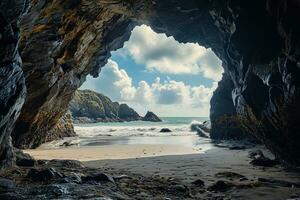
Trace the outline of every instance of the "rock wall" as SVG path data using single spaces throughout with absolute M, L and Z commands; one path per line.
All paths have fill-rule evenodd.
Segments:
M 16 147 L 23 148 L 34 148 L 50 137 L 49 135 L 60 119 L 68 109 L 68 105 L 75 91 L 85 81 L 86 75 L 90 73 L 94 76 L 98 76 L 99 70 L 106 62 L 110 55 L 110 51 L 119 48 L 123 45 L 124 41 L 128 40 L 132 26 L 126 15 L 130 15 L 127 3 L 120 3 L 118 4 L 114 1 L 100 1 L 84 0 L 80 1 L 68 0 L 64 1 L 58 0 L 49 1 L 43 0 L 32 1 L 28 14 L 25 15 L 20 25 L 21 29 L 20 51 L 23 62 L 23 70 L 25 75 L 28 92 L 22 111 L 13 134 L 13 142 Z
M 300 27 L 298 23 L 300 16 L 300 5 L 298 0 L 279 0 L 275 1 L 265 0 L 244 1 L 240 0 L 216 1 L 192 1 L 185 2 L 175 1 L 169 1 L 157 2 L 154 9 L 159 18 L 152 22 L 154 29 L 172 35 L 179 41 L 185 42 L 189 41 L 198 43 L 207 47 L 211 47 L 223 62 L 225 73 L 229 75 L 233 84 L 232 94 L 233 104 L 245 132 L 254 136 L 267 146 L 277 158 L 296 165 L 300 165 L 300 137 L 299 133 L 300 129 L 299 95 L 300 81 L 299 66 L 300 46 Z M 167 8 L 167 4 L 173 6 Z
M 17 50 L 18 46 L 19 34 L 18 23 L 20 15 L 25 11 L 25 1 L 21 0 L 2 0 L 0 3 L 0 75 L 0 170 L 10 167 L 13 163 L 13 150 L 11 144 L 11 136 L 10 136 L 16 120 L 20 113 L 24 100 L 26 92 L 25 81 L 21 67 L 22 62 Z
M 223 74 L 222 80 L 218 84 L 218 88 L 215 90 L 210 103 L 211 107 L 210 112 L 211 127 L 210 132 L 210 137 L 215 140 L 242 140 L 246 139 L 255 141 L 254 140 L 252 135 L 247 133 L 241 122 L 240 118 L 237 114 L 236 109 L 234 106 L 232 98 L 232 91 L 234 88 L 233 82 L 228 74 Z
M 25 75 L 28 92 L 21 114 L 14 132 L 14 145 L 25 148 L 37 146 L 39 142 L 34 142 L 35 138 L 47 138 L 46 134 L 51 131 L 66 111 L 67 105 L 76 89 L 81 85 L 88 73 L 97 76 L 99 70 L 106 62 L 111 50 L 120 48 L 130 35 L 130 31 L 135 24 L 143 23 L 148 24 L 157 32 L 163 32 L 174 37 L 181 42 L 197 42 L 201 45 L 212 48 L 222 61 L 225 72 L 230 78 L 233 84 L 232 94 L 233 104 L 240 121 L 248 134 L 252 134 L 267 146 L 278 158 L 293 164 L 300 164 L 299 155 L 300 151 L 299 80 L 299 39 L 300 31 L 299 20 L 300 6 L 298 0 L 229 0 L 225 1 L 213 0 L 206 0 L 198 1 L 194 0 L 182 1 L 178 0 L 150 1 L 125 0 L 121 1 L 108 0 L 34 0 L 31 4 L 28 14 L 23 18 L 21 25 L 21 41 L 19 50 L 24 64 L 23 69 Z

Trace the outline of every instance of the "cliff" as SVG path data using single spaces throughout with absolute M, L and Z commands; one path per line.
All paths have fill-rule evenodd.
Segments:
M 108 97 L 90 90 L 76 90 L 74 97 L 70 103 L 69 108 L 75 123 L 81 123 L 104 122 L 113 122 L 132 121 L 141 120 L 142 117 L 135 111 L 126 104 L 120 104 L 116 102 L 112 102 Z
M 73 95 L 83 82 L 89 73 L 96 77 L 110 56 L 110 51 L 120 48 L 128 38 L 133 27 L 138 24 L 148 24 L 157 32 L 163 32 L 174 37 L 178 42 L 196 42 L 206 47 L 210 47 L 222 61 L 225 73 L 233 85 L 229 92 L 220 82 L 218 91 L 214 95 L 220 105 L 227 105 L 230 99 L 217 98 L 224 93 L 231 93 L 233 108 L 232 116 L 238 120 L 245 134 L 250 134 L 267 146 L 278 159 L 291 164 L 300 165 L 300 103 L 300 70 L 299 66 L 300 50 L 299 1 L 293 0 L 287 1 L 283 0 L 223 1 L 216 0 L 190 1 L 173 0 L 153 1 L 144 0 L 140 1 L 64 0 L 37 0 L 33 1 L 17 0 L 2 0 L 0 8 L 1 34 L 0 69 L 0 109 L 0 161 L 8 164 L 12 159 L 10 134 L 15 146 L 25 148 L 36 147 L 41 141 L 45 141 L 67 111 Z M 213 100 L 212 111 L 218 111 Z M 212 119 L 212 128 L 217 120 Z

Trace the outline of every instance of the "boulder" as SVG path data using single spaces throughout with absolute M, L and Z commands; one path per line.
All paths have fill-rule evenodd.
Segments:
M 16 149 L 15 148 L 16 161 L 16 165 L 21 166 L 27 167 L 31 167 L 35 165 L 36 164 L 36 160 L 28 154 L 25 153 L 20 150 Z
M 32 170 L 31 168 L 27 175 L 27 177 L 31 179 L 33 181 L 38 181 L 36 182 L 43 181 L 48 181 L 55 178 L 61 178 L 64 176 L 59 172 L 54 169 L 55 168 L 38 169 L 33 168 Z
M 232 189 L 233 185 L 232 183 L 225 181 L 220 180 L 216 182 L 209 186 L 208 189 L 209 191 L 220 192 L 225 192 L 231 189 Z
M 203 124 L 199 124 L 197 123 L 191 124 L 190 128 L 192 132 L 193 131 L 197 132 L 198 136 L 201 137 L 208 138 L 209 136 L 208 137 L 210 129 L 208 125 L 208 123 L 206 120 Z
M 5 189 L 11 189 L 15 187 L 15 182 L 12 180 L 5 178 L 0 177 L 0 188 Z
M 159 131 L 163 133 L 172 132 L 169 128 L 163 128 Z
M 251 164 L 255 166 L 270 167 L 272 167 L 281 163 L 279 161 L 275 159 L 271 159 L 266 157 L 262 154 L 263 155 L 256 156 L 250 161 L 250 165 Z
M 251 158 L 250 164 L 257 166 L 270 167 L 272 167 L 279 164 L 279 161 L 275 159 L 271 159 L 265 156 L 261 150 L 257 150 L 249 152 L 249 158 Z
M 197 186 L 200 187 L 204 187 L 205 185 L 204 181 L 200 179 L 198 179 L 194 181 L 193 180 L 192 184 Z
M 82 181 L 85 182 L 108 182 L 115 183 L 115 182 L 112 176 L 109 175 L 104 173 L 96 173 L 98 174 L 93 174 L 83 177 L 82 176 Z

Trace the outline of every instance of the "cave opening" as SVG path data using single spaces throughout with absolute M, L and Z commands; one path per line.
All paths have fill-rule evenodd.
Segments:
M 134 27 L 129 38 L 121 48 L 111 52 L 111 56 L 106 65 L 102 67 L 98 78 L 89 77 L 77 91 L 69 107 L 75 126 L 75 131 L 79 136 L 80 140 L 66 142 L 74 146 L 79 141 L 79 145 L 87 146 L 102 145 L 104 140 L 111 141 L 103 136 L 144 136 L 146 137 L 129 137 L 124 141 L 117 142 L 132 144 L 177 144 L 194 148 L 198 141 L 196 137 L 174 137 L 158 137 L 167 134 L 159 132 L 167 129 L 172 133 L 168 135 L 183 136 L 187 135 L 194 136 L 198 134 L 195 128 L 191 127 L 209 120 L 210 100 L 222 76 L 223 70 L 221 61 L 212 50 L 201 46 L 196 43 L 181 43 L 163 33 L 157 33 L 145 24 Z M 201 137 L 208 137 L 208 132 L 203 131 Z M 66 141 L 62 141 L 56 145 L 61 145 Z M 157 136 L 151 138 L 146 136 Z M 85 124 L 89 124 L 87 128 Z
M 70 197 L 126 199 L 134 198 L 145 199 L 165 198 L 177 199 L 205 199 L 218 198 L 241 199 L 261 199 L 261 197 L 286 199 L 299 197 L 299 173 L 287 171 L 284 164 L 300 166 L 299 129 L 299 70 L 299 13 L 300 5 L 298 0 L 269 1 L 265 0 L 243 1 L 191 0 L 187 1 L 169 0 L 159 1 L 105 0 L 52 0 L 46 1 L 2 0 L 0 10 L 0 20 L 3 25 L 0 29 L 1 52 L 0 57 L 0 121 L 0 170 L 13 168 L 12 172 L 1 174 L 1 197 L 9 199 L 34 199 L 45 193 L 45 198 Z M 68 106 L 75 92 L 86 80 L 88 74 L 96 77 L 102 67 L 102 75 L 110 69 L 127 78 L 111 83 L 116 89 L 109 87 L 108 92 L 118 91 L 117 99 L 122 103 L 133 103 L 141 104 L 140 113 L 150 109 L 161 115 L 160 105 L 171 104 L 169 112 L 186 116 L 192 111 L 179 102 L 187 99 L 193 107 L 193 99 L 203 100 L 202 104 L 207 103 L 214 84 L 194 82 L 192 76 L 185 82 L 178 74 L 198 73 L 204 77 L 213 79 L 217 73 L 206 68 L 196 59 L 202 56 L 191 50 L 201 48 L 198 44 L 210 49 L 221 59 L 224 73 L 216 88 L 210 104 L 211 139 L 226 140 L 225 144 L 211 146 L 207 149 L 202 147 L 210 143 L 210 139 L 203 139 L 200 145 L 183 155 L 178 143 L 189 143 L 182 136 L 171 139 L 178 128 L 179 121 L 172 121 L 176 126 L 173 131 L 172 126 L 145 129 L 138 127 L 139 132 L 159 132 L 169 145 L 159 143 L 149 135 L 145 142 L 152 141 L 156 147 L 152 149 L 144 144 L 142 148 L 134 140 L 140 139 L 138 134 L 133 141 L 122 135 L 123 139 L 111 141 L 116 130 L 115 126 L 103 127 L 109 133 L 100 136 L 98 141 L 86 137 L 86 148 L 77 148 L 66 141 L 52 149 L 24 150 L 33 155 L 64 159 L 73 156 L 82 160 L 87 167 L 76 161 L 36 160 L 14 148 L 29 149 L 38 147 L 42 144 L 69 136 L 76 138 Z M 129 38 L 131 29 L 137 24 L 148 24 L 161 37 L 172 38 L 182 44 L 194 48 L 177 49 L 175 43 L 156 42 L 161 47 L 157 49 L 152 46 L 153 37 L 150 44 L 139 47 L 136 42 L 143 41 L 143 33 L 138 37 L 127 53 L 132 56 L 134 64 L 142 65 L 145 72 L 137 70 L 130 71 L 133 67 L 121 62 L 122 56 L 117 51 Z M 98 130 L 87 124 L 79 129 L 84 133 L 98 134 Z M 128 151 L 140 153 L 141 157 L 131 158 L 126 155 Z M 188 126 L 202 133 L 206 126 Z M 180 93 L 169 92 L 179 85 L 184 89 Z M 133 100 L 152 101 L 152 107 Z M 207 89 L 206 101 L 198 92 Z M 235 139 L 234 146 L 227 146 L 228 139 Z M 157 156 L 164 151 L 169 152 L 171 156 Z M 109 160 L 92 160 L 99 155 Z M 142 73 L 156 74 L 154 78 L 149 75 L 148 80 Z M 105 166 L 105 173 L 99 173 L 99 166 Z M 194 57 L 200 69 L 189 60 Z M 122 106 L 122 110 L 129 110 L 134 113 L 128 106 Z M 130 144 L 135 148 L 130 148 L 123 143 Z M 112 177 L 106 173 L 118 173 Z M 133 31 L 147 27 L 143 25 Z M 151 38 L 150 30 L 146 38 Z M 257 140 L 266 146 L 258 145 Z M 137 73 L 136 79 L 131 73 Z M 105 148 L 93 148 L 97 145 Z M 119 175 L 125 171 L 128 175 Z
M 275 17 L 279 11 L 273 8 L 279 7 L 270 3 L 256 2 L 252 4 L 248 3 L 228 3 L 228 10 L 221 3 L 206 1 L 200 2 L 192 1 L 185 3 L 174 1 L 171 7 L 167 6 L 171 1 L 157 2 L 145 2 L 135 3 L 126 1 L 117 6 L 110 2 L 91 2 L 86 5 L 77 2 L 71 5 L 69 1 L 61 3 L 66 12 L 59 12 L 60 3 L 54 1 L 45 3 L 37 2 L 31 7 L 29 12 L 20 18 L 20 31 L 21 35 L 19 45 L 20 57 L 23 63 L 20 72 L 20 88 L 25 87 L 23 73 L 26 80 L 27 94 L 21 93 L 15 112 L 9 114 L 15 127 L 12 131 L 12 141 L 15 146 L 21 148 L 36 148 L 42 143 L 68 135 L 74 134 L 70 125 L 70 115 L 65 114 L 74 93 L 86 79 L 86 75 L 98 76 L 99 68 L 103 67 L 109 58 L 111 51 L 118 49 L 128 40 L 133 25 L 147 23 L 155 32 L 174 37 L 177 41 L 185 43 L 197 43 L 211 49 L 221 59 L 225 73 L 216 92 L 216 97 L 212 99 L 210 117 L 213 123 L 211 136 L 222 139 L 231 138 L 231 132 L 239 133 L 241 128 L 249 135 L 253 135 L 266 145 L 278 158 L 292 161 L 298 151 L 291 150 L 298 149 L 296 143 L 291 143 L 292 147 L 286 148 L 290 138 L 299 139 L 289 124 L 295 124 L 290 113 L 281 117 L 277 117 L 280 112 L 286 113 L 295 106 L 292 101 L 282 101 L 296 90 L 290 90 L 291 87 L 278 87 L 278 85 L 293 84 L 298 84 L 295 69 L 297 60 L 287 56 L 285 50 L 292 49 L 289 45 L 294 46 L 288 42 L 295 39 L 287 33 L 289 29 L 297 30 L 292 23 L 285 26 L 279 23 Z M 174 70 L 166 64 L 158 66 L 151 61 L 145 64 L 152 70 L 161 70 L 170 71 Z M 256 86 L 262 90 L 263 95 L 254 95 Z M 252 11 L 253 6 L 259 8 L 255 16 Z M 207 73 L 202 69 L 204 75 L 214 74 L 214 72 Z M 259 98 L 258 105 L 252 97 Z M 280 79 L 288 74 L 289 79 Z M 281 149 L 289 149 L 288 153 Z M 169 62 L 165 57 L 162 61 Z M 283 136 L 274 139 L 276 135 Z M 287 20 L 292 16 L 286 15 Z M 275 124 L 285 125 L 279 127 Z M 258 84 L 253 83 L 258 79 Z M 292 122 L 282 123 L 287 120 Z M 157 52 L 150 56 L 156 56 Z M 140 87 L 135 85 L 136 90 Z

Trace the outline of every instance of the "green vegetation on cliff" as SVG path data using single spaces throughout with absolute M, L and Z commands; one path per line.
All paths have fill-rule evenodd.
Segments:
M 72 101 L 71 101 L 69 105 L 69 109 L 72 115 L 73 119 L 75 123 L 82 123 L 105 122 L 111 122 L 134 121 L 141 120 L 148 121 L 154 121 L 153 118 L 141 117 L 135 110 L 131 108 L 126 104 L 120 104 L 116 102 L 111 101 L 111 99 L 104 95 L 90 90 L 77 90 Z M 156 116 L 157 120 L 159 118 Z

